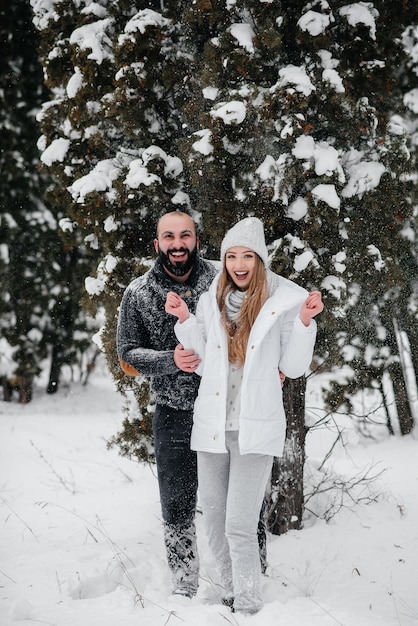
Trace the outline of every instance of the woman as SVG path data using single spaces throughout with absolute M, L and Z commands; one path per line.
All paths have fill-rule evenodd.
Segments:
M 195 316 L 190 315 L 186 303 L 173 291 L 167 295 L 166 310 L 179 318 L 174 329 L 179 340 L 187 348 L 193 348 L 202 360 L 196 372 L 202 376 L 195 407 L 191 446 L 198 454 L 198 484 L 208 541 L 218 567 L 225 603 L 242 613 L 253 614 L 261 608 L 260 569 L 257 540 L 257 524 L 274 456 L 282 456 L 286 427 L 279 370 L 284 376 L 295 378 L 304 374 L 311 362 L 316 335 L 316 323 L 311 319 L 323 310 L 320 292 L 308 293 L 296 284 L 273 273 L 267 268 L 268 258 L 262 222 L 256 218 L 245 218 L 227 232 L 221 246 L 222 269 L 207 292 L 200 297 Z

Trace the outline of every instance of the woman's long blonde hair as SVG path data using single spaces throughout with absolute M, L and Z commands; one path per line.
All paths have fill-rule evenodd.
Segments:
M 235 321 L 229 320 L 226 313 L 226 296 L 232 291 L 237 288 L 228 273 L 224 262 L 217 289 L 217 301 L 221 314 L 222 321 L 227 335 L 229 361 L 242 368 L 245 361 L 246 351 L 249 337 L 251 329 L 260 311 L 268 296 L 268 286 L 266 272 L 263 261 L 256 253 L 256 259 L 255 270 L 249 285 L 245 293 L 245 297 L 239 313 L 239 318 Z

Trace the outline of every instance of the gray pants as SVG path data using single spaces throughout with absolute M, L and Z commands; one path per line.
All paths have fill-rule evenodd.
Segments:
M 252 613 L 258 611 L 262 605 L 260 589 L 260 561 L 257 534 L 257 528 L 262 504 L 273 461 L 273 456 L 254 454 L 240 455 L 238 440 L 238 431 L 226 431 L 227 453 L 216 453 L 198 452 L 198 482 L 204 522 L 209 544 L 219 571 L 222 594 L 226 597 L 234 597 L 234 610 Z

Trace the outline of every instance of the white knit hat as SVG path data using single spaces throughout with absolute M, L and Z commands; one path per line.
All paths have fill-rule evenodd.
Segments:
M 233 247 L 238 246 L 247 247 L 257 253 L 262 260 L 267 269 L 268 263 L 268 253 L 265 241 L 263 224 L 257 217 L 248 217 L 235 224 L 226 234 L 221 245 L 221 261 L 223 262 L 227 250 Z

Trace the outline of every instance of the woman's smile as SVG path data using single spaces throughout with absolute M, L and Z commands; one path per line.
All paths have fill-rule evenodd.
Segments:
M 249 285 L 255 270 L 256 260 L 256 253 L 250 249 L 242 246 L 234 246 L 227 251 L 225 257 L 225 262 L 227 271 L 234 284 L 240 289 L 246 289 Z

